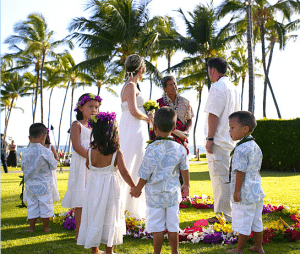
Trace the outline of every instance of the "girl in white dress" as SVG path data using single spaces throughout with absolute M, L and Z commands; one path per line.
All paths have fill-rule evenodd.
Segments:
M 100 253 L 98 247 L 101 243 L 105 244 L 106 249 L 106 253 L 112 253 L 113 249 L 113 245 L 123 244 L 123 236 L 126 232 L 125 219 L 121 196 L 121 182 L 120 173 L 124 180 L 131 188 L 135 186 L 133 181 L 128 172 L 125 165 L 123 155 L 119 149 L 120 145 L 115 113 L 108 113 L 100 112 L 97 116 L 92 116 L 89 122 L 92 129 L 92 134 L 93 140 L 91 143 L 91 147 L 88 151 L 88 157 L 86 164 L 90 171 L 86 187 L 82 212 L 82 219 L 77 244 L 82 245 L 86 248 L 92 248 L 92 254 L 96 253 Z
M 88 124 L 88 120 L 92 115 L 96 115 L 99 111 L 99 107 L 102 99 L 98 96 L 93 96 L 95 95 L 87 93 L 82 95 L 79 99 L 75 110 L 77 113 L 76 118 L 78 119 L 72 123 L 71 130 L 71 139 L 74 152 L 73 151 L 72 159 L 70 167 L 68 185 L 67 191 L 62 201 L 61 206 L 67 208 L 75 208 L 75 215 L 76 233 L 75 240 L 77 241 L 80 225 L 82 209 L 84 194 L 88 173 L 85 163 L 87 158 L 87 150 L 90 144 L 91 130 Z
M 142 162 L 147 144 L 146 142 L 149 138 L 147 122 L 153 121 L 153 115 L 151 114 L 147 116 L 143 107 L 144 101 L 137 87 L 137 82 L 141 80 L 146 70 L 144 60 L 138 55 L 129 55 L 125 62 L 125 67 L 127 75 L 127 80 L 121 92 L 122 108 L 122 114 L 120 122 L 120 140 L 121 150 L 123 151 L 125 163 L 129 173 L 136 184 L 139 178 L 138 178 L 137 173 Z M 138 200 L 130 196 L 128 186 L 124 186 L 124 195 L 123 199 L 125 202 L 125 209 L 129 212 L 131 216 L 137 219 L 145 218 L 146 204 L 144 192 Z

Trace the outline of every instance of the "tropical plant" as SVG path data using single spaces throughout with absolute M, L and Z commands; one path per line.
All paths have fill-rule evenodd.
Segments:
M 16 72 L 11 72 L 13 73 L 9 73 L 9 77 L 6 76 L 6 80 L 2 81 L 1 88 L 1 109 L 3 105 L 4 106 L 6 111 L 5 118 L 5 123 L 4 136 L 6 137 L 8 126 L 12 111 L 12 109 L 21 109 L 23 113 L 25 111 L 21 108 L 16 106 L 16 102 L 19 97 L 23 97 L 28 96 L 31 94 L 28 92 L 29 88 L 26 83 L 26 80 Z
M 91 17 L 87 18 L 83 17 L 76 18 L 70 23 L 69 29 L 72 34 L 67 38 L 75 39 L 79 46 L 85 50 L 86 55 L 93 56 L 85 61 L 90 66 L 95 66 L 100 62 L 105 62 L 112 58 L 114 66 L 112 75 L 124 77 L 124 63 L 127 57 L 132 54 L 139 54 L 143 57 L 142 50 L 143 47 L 139 41 L 144 41 L 142 37 L 146 28 L 149 17 L 148 8 L 149 0 L 144 1 L 122 0 L 92 0 L 87 5 L 87 9 L 91 12 Z M 148 72 L 153 72 L 159 81 L 161 77 L 159 71 L 148 61 L 145 60 Z M 155 42 L 152 38 L 147 44 L 148 45 Z
M 17 52 L 9 55 L 17 59 L 18 68 L 28 68 L 33 65 L 35 69 L 37 81 L 36 86 L 36 92 L 34 114 L 35 119 L 35 114 L 37 99 L 38 91 L 40 91 L 41 109 L 41 121 L 43 124 L 43 69 L 46 62 L 46 57 L 49 56 L 55 59 L 56 55 L 53 51 L 57 46 L 67 44 L 69 48 L 73 48 L 73 45 L 71 41 L 65 39 L 53 42 L 53 35 L 54 31 L 48 29 L 47 24 L 43 15 L 35 13 L 31 13 L 27 18 L 27 20 L 19 22 L 14 25 L 14 32 L 18 35 L 12 35 L 7 38 L 4 43 L 10 44 L 10 48 L 17 50 Z M 16 45 L 20 43 L 25 45 L 24 49 L 20 48 Z
M 73 99 L 74 91 L 78 86 L 91 85 L 93 81 L 93 78 L 89 75 L 81 71 L 77 68 L 75 68 L 76 64 L 73 58 L 69 52 L 65 52 L 67 53 L 62 54 L 60 58 L 58 58 L 59 71 L 57 74 L 60 78 L 64 84 L 64 86 L 66 90 L 62 107 L 60 119 L 58 132 L 58 136 L 57 151 L 59 151 L 60 144 L 61 124 L 62 126 L 63 113 L 66 101 L 67 94 L 70 87 L 71 87 L 71 96 L 70 123 L 70 127 L 71 127 L 73 111 Z
M 208 69 L 207 62 L 209 58 L 217 56 L 224 56 L 226 47 L 229 47 L 229 44 L 236 39 L 236 35 L 230 35 L 231 19 L 224 27 L 219 28 L 222 22 L 218 22 L 215 9 L 212 2 L 206 5 L 200 4 L 196 6 L 193 13 L 189 12 L 190 21 L 180 8 L 179 12 L 182 16 L 185 22 L 187 29 L 187 37 L 181 39 L 181 48 L 187 53 L 191 55 L 191 57 L 186 58 L 180 63 L 171 67 L 171 70 L 187 69 L 194 65 L 204 65 L 207 78 L 207 85 L 210 90 L 211 82 L 208 75 Z M 200 67 L 198 70 L 202 70 Z

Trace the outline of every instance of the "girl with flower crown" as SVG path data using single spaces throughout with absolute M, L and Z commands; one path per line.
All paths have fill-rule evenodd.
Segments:
M 153 121 L 153 114 L 146 115 L 143 105 L 144 105 L 144 100 L 137 86 L 138 81 L 142 80 L 143 76 L 146 71 L 146 67 L 143 58 L 135 54 L 127 57 L 125 64 L 127 79 L 121 91 L 122 113 L 120 123 L 120 139 L 121 149 L 123 152 L 126 166 L 135 183 L 137 183 L 139 179 L 137 173 L 142 162 L 147 144 L 146 142 L 149 138 L 148 131 L 148 122 Z M 124 185 L 124 193 L 125 209 L 129 212 L 131 216 L 137 219 L 145 218 L 146 205 L 144 192 L 138 200 L 130 196 L 128 187 Z
M 75 208 L 75 213 L 76 233 L 75 240 L 77 241 L 80 226 L 82 209 L 85 188 L 88 175 L 88 171 L 85 164 L 87 156 L 87 150 L 90 143 L 91 129 L 88 125 L 88 120 L 92 116 L 97 114 L 102 100 L 99 96 L 95 96 L 89 93 L 81 95 L 76 106 L 75 111 L 77 112 L 76 119 L 78 120 L 73 122 L 71 128 L 71 137 L 73 149 L 74 150 L 70 167 L 69 176 L 68 187 L 62 202 L 61 206 L 67 208 Z
M 89 123 L 92 128 L 92 138 L 91 147 L 88 151 L 88 157 L 86 161 L 86 165 L 90 171 L 84 196 L 84 201 L 82 211 L 82 220 L 77 243 L 79 245 L 84 245 L 85 248 L 92 248 L 92 254 L 96 253 L 100 253 L 98 247 L 102 242 L 106 247 L 106 253 L 113 253 L 113 245 L 123 244 L 123 237 L 126 233 L 125 219 L 121 196 L 121 180 L 120 175 L 131 188 L 136 186 L 133 181 L 126 168 L 124 160 L 123 154 L 119 148 L 120 147 L 119 136 L 115 113 L 107 113 L 102 112 L 90 118 Z

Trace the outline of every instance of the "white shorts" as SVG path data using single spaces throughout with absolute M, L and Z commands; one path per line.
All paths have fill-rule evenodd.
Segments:
M 171 207 L 165 208 L 158 208 L 146 207 L 146 219 L 145 228 L 147 232 L 162 232 L 166 230 L 166 229 L 170 232 L 179 232 L 179 204 L 176 205 Z
M 263 200 L 260 201 L 260 202 L 249 205 L 241 205 L 233 202 L 232 205 L 232 230 L 237 233 L 245 235 L 249 235 L 251 234 L 251 230 L 255 232 L 262 232 L 263 230 L 262 216 L 263 204 Z
M 31 195 L 27 194 L 26 201 L 27 199 L 27 209 L 28 219 L 43 218 L 49 218 L 54 215 L 53 210 L 53 195 L 52 193 L 53 192 L 41 195 Z

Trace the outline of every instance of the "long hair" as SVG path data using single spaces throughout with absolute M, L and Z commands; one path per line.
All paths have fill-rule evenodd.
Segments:
M 91 137 L 93 137 L 93 141 L 90 144 L 92 148 L 97 148 L 101 154 L 106 155 L 112 154 L 117 151 L 120 147 L 120 142 L 119 138 L 118 125 L 116 120 L 113 120 L 109 121 L 105 120 L 102 121 L 98 120 L 97 122 L 91 121 L 89 121 L 89 123 L 92 128 Z

